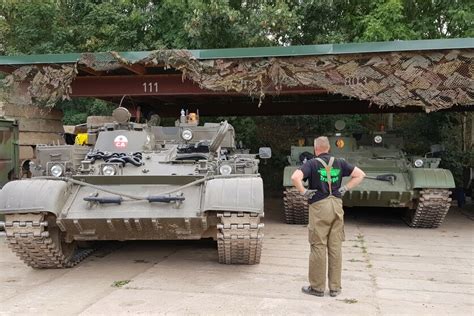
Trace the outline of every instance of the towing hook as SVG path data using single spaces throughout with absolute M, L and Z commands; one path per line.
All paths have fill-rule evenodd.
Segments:
M 180 207 L 185 199 L 184 194 L 183 192 L 179 191 L 176 194 L 176 196 L 180 198 L 180 199 L 175 200 L 175 206 L 173 207 L 177 208 L 181 208 Z

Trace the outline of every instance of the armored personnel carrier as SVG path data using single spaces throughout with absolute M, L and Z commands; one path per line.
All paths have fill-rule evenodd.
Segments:
M 91 250 L 78 247 L 84 241 L 107 240 L 180 240 L 210 238 L 217 240 L 219 262 L 227 264 L 257 264 L 260 260 L 263 237 L 263 183 L 258 171 L 257 155 L 235 153 L 234 128 L 228 123 L 198 125 L 195 117 L 184 115 L 172 127 L 150 126 L 130 122 L 130 113 L 124 108 L 117 108 L 109 122 L 99 124 L 92 122 L 88 125 L 87 146 L 38 146 L 35 164 L 31 165 L 32 179 L 8 182 L 0 193 L 0 213 L 5 215 L 4 225 L 8 245 L 25 263 L 34 268 L 65 268 L 74 266 L 89 254 Z M 272 154 L 270 148 L 261 148 L 259 158 L 269 158 Z
M 356 188 L 345 193 L 343 200 L 344 206 L 352 207 L 356 206 L 369 207 L 386 207 L 409 208 L 408 224 L 412 227 L 429 228 L 436 228 L 442 223 L 450 207 L 450 189 L 455 187 L 453 176 L 449 170 L 439 168 L 440 158 L 426 157 L 408 157 L 402 150 L 402 139 L 393 134 L 381 132 L 363 135 L 357 140 L 351 136 L 343 136 L 341 130 L 345 127 L 341 122 L 335 127 L 340 130 L 329 138 L 332 154 L 345 159 L 350 163 L 362 169 L 367 175 L 361 184 Z M 296 191 L 291 182 L 291 173 L 306 160 L 313 157 L 314 150 L 312 146 L 291 148 L 290 165 L 286 167 L 284 171 L 283 184 L 285 188 L 284 195 L 284 205 L 286 222 L 290 224 L 307 224 L 307 201 Z M 345 178 L 343 183 L 349 180 Z

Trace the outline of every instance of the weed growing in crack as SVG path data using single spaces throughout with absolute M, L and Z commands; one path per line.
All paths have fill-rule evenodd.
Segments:
M 118 281 L 114 281 L 112 285 L 110 286 L 120 288 L 126 285 L 132 281 L 130 280 L 120 280 Z

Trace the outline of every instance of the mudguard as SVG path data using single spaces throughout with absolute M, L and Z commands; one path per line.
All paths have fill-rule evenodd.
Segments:
M 18 180 L 7 183 L 0 192 L 0 214 L 19 213 L 28 213 L 34 211 L 45 211 L 53 213 L 57 216 L 61 211 L 69 195 L 68 185 L 66 182 L 53 180 Z
M 203 205 L 203 211 L 247 211 L 259 213 L 263 213 L 264 207 L 263 182 L 259 176 L 254 178 L 241 178 L 215 179 L 211 180 L 206 183 Z
M 423 168 L 409 168 L 409 174 L 411 181 L 412 187 L 413 189 L 420 188 L 441 188 L 450 189 L 455 187 L 454 179 L 452 174 L 450 170 L 445 169 Z
M 291 179 L 291 177 L 294 172 L 294 171 L 298 169 L 298 167 L 294 166 L 288 166 L 284 168 L 283 179 L 283 186 L 286 187 L 292 187 L 293 185 Z
M 284 168 L 283 181 L 283 186 L 286 187 L 294 187 L 293 182 L 292 184 L 291 176 L 293 175 L 294 171 L 298 169 L 300 167 L 298 166 L 288 166 Z M 305 187 L 307 187 L 309 182 L 305 181 L 303 183 Z

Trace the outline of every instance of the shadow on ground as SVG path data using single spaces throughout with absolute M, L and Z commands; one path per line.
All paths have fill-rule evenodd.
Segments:
M 352 208 L 345 208 L 345 219 L 346 225 L 353 225 L 396 228 L 409 228 L 403 219 L 408 209 L 400 208 L 372 208 L 354 207 Z M 111 241 L 97 242 L 94 244 L 97 250 L 92 257 L 104 257 L 118 249 L 125 248 L 136 248 L 152 250 L 155 248 L 176 249 L 176 251 L 190 249 L 203 249 L 201 250 L 216 248 L 217 246 L 216 242 L 211 239 L 204 239 L 202 240 L 182 240 L 160 241 Z M 265 200 L 265 221 L 268 223 L 284 224 L 283 207 L 282 199 L 272 197 Z M 474 220 L 474 203 L 468 203 L 461 209 L 453 206 L 449 212 L 459 212 L 466 221 Z

